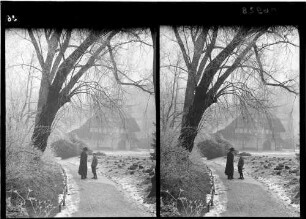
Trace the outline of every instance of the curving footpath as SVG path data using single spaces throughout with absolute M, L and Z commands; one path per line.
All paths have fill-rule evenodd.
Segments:
M 69 197 L 72 201 L 75 199 L 79 199 L 75 204 L 71 203 L 68 199 L 66 203 L 66 207 L 63 207 L 63 211 L 56 216 L 61 218 L 63 215 L 73 217 L 146 217 L 151 216 L 147 213 L 142 211 L 133 203 L 124 196 L 115 183 L 103 176 L 99 175 L 97 180 L 91 179 L 92 175 L 90 171 L 90 165 L 88 162 L 88 175 L 86 180 L 81 180 L 78 174 L 78 158 L 69 158 L 71 159 L 61 160 L 59 162 L 63 167 L 70 175 L 68 196 L 73 196 Z M 69 215 L 65 215 L 65 211 L 69 211 L 69 209 L 73 208 Z M 76 185 L 71 187 L 71 183 Z M 70 193 L 74 190 L 73 194 Z
M 235 168 L 234 180 L 227 180 L 227 176 L 224 174 L 225 166 L 225 158 L 216 158 L 205 162 L 209 167 L 213 169 L 215 174 L 217 174 L 219 178 L 222 182 L 225 188 L 227 201 L 225 209 L 219 216 L 224 217 L 288 217 L 300 217 L 294 211 L 286 206 L 278 199 L 266 188 L 259 182 L 254 179 L 251 176 L 244 174 L 246 179 L 242 180 L 238 179 L 239 174 Z M 216 191 L 217 193 L 220 191 Z

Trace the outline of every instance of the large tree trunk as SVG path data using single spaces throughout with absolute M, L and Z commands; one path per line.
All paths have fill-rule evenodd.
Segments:
M 57 92 L 56 93 L 55 88 L 51 86 L 48 90 L 48 95 L 45 102 L 41 107 L 41 111 L 37 114 L 35 124 L 34 131 L 32 137 L 32 142 L 34 147 L 44 152 L 47 146 L 48 137 L 50 137 L 52 124 L 58 111 L 65 103 L 69 101 L 70 100 L 62 96 Z
M 187 120 L 186 122 L 187 116 L 188 116 L 190 107 L 193 103 L 195 92 L 196 86 L 196 82 L 195 84 L 194 77 L 195 73 L 193 70 L 189 70 L 191 71 L 188 71 L 187 85 L 186 88 L 184 101 L 183 112 L 181 127 L 182 129 L 187 126 L 185 125 L 189 122 Z
M 47 141 L 49 136 L 51 132 L 51 128 L 53 121 L 55 117 L 55 114 L 51 114 L 48 109 L 50 106 L 51 105 L 47 103 L 43 108 L 41 112 L 39 117 L 37 117 L 37 123 L 35 124 L 34 131 L 32 137 L 32 142 L 34 147 L 44 152 L 47 146 Z
M 181 129 L 181 132 L 179 138 L 180 146 L 184 147 L 185 148 L 191 152 L 193 148 L 194 144 L 195 137 L 197 136 L 198 132 L 198 128 L 203 115 L 206 110 L 214 103 L 216 103 L 216 99 L 210 94 L 205 94 L 205 92 L 202 87 L 197 87 L 196 90 L 193 103 L 190 107 L 187 113 L 185 118 L 184 125 Z
M 235 36 L 231 42 L 212 60 L 209 63 L 205 68 L 204 72 L 202 74 L 202 67 L 204 68 L 207 58 L 211 55 L 212 49 L 205 55 L 201 62 L 200 61 L 200 53 L 198 52 L 203 50 L 204 43 L 203 40 L 207 37 L 207 32 L 203 31 L 201 36 L 194 43 L 195 51 L 192 62 L 188 61 L 188 58 L 184 58 L 188 71 L 188 76 L 185 97 L 181 130 L 179 138 L 180 145 L 191 152 L 193 148 L 195 138 L 197 135 L 200 122 L 204 113 L 212 104 L 216 102 L 217 91 L 236 66 L 250 49 L 252 44 L 249 45 L 236 59 L 234 63 L 218 80 L 212 88 L 209 88 L 222 63 L 226 60 L 227 57 L 231 55 L 235 48 L 243 42 L 248 31 L 242 28 Z M 184 56 L 188 57 L 186 52 L 176 29 L 174 29 L 178 43 Z M 199 62 L 201 67 L 197 70 Z M 214 46 L 214 41 L 211 46 Z M 213 38 L 216 39 L 217 35 Z M 204 75 L 201 78 L 200 75 Z
M 37 107 L 37 113 L 35 119 L 34 131 L 32 137 L 32 142 L 34 147 L 44 152 L 47 146 L 47 140 L 51 133 L 52 124 L 58 111 L 66 102 L 71 101 L 66 97 L 82 75 L 91 67 L 99 52 L 106 47 L 106 43 L 99 47 L 93 56 L 91 56 L 87 62 L 70 80 L 68 84 L 63 88 L 62 88 L 67 77 L 79 59 L 92 44 L 101 36 L 102 32 L 91 32 L 87 38 L 60 64 L 60 61 L 68 46 L 71 34 L 71 32 L 67 32 L 65 41 L 61 48 L 59 53 L 55 59 L 56 48 L 58 47 L 61 31 L 54 31 L 51 37 L 46 37 L 48 42 L 48 47 L 46 59 L 44 60 L 43 56 L 40 50 L 36 39 L 31 29 L 28 32 L 36 52 L 42 71 L 42 76 L 39 93 L 39 97 Z M 108 37 L 109 41 L 116 31 Z

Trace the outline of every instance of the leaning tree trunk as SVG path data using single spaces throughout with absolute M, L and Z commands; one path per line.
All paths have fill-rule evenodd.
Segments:
M 91 45 L 98 40 L 101 35 L 106 33 L 102 31 L 98 32 L 94 31 L 90 33 L 86 39 L 66 58 L 62 57 L 69 45 L 71 35 L 71 31 L 67 32 L 63 45 L 60 45 L 59 53 L 55 57 L 62 31 L 54 31 L 51 36 L 47 36 L 47 31 L 45 32 L 48 45 L 47 55 L 44 61 L 44 59 L 32 30 L 30 28 L 28 32 L 36 52 L 42 71 L 42 77 L 40 86 L 39 97 L 37 108 L 37 113 L 35 121 L 34 131 L 32 137 L 32 142 L 35 147 L 44 152 L 47 146 L 47 140 L 51 133 L 52 124 L 58 111 L 65 103 L 69 102 L 73 94 L 69 94 L 73 88 L 85 72 L 94 65 L 94 63 L 101 51 L 106 48 L 112 37 L 118 33 L 118 31 L 111 31 L 106 40 L 94 53 L 87 61 L 70 79 L 67 85 L 63 86 L 68 76 L 76 65 L 78 60 L 82 58 L 82 56 Z M 63 59 L 62 63 L 59 62 Z
M 216 100 L 210 95 L 201 90 L 202 89 L 201 87 L 197 87 L 193 103 L 190 107 L 185 117 L 184 124 L 183 122 L 179 138 L 180 146 L 184 147 L 185 148 L 190 152 L 191 152 L 194 146 L 194 140 L 198 133 L 198 130 L 200 122 L 204 113 L 212 104 L 216 102 Z
M 184 124 L 186 123 L 187 116 L 189 113 L 190 108 L 193 103 L 195 94 L 196 84 L 194 79 L 195 71 L 191 69 L 191 70 L 188 71 L 187 85 L 186 88 L 184 102 L 183 109 L 183 113 L 181 126 L 182 130 L 185 126 Z
M 49 137 L 51 133 L 51 128 L 56 115 L 58 111 L 65 103 L 69 101 L 67 98 L 61 97 L 61 95 L 51 86 L 49 90 L 48 95 L 44 104 L 41 108 L 39 113 L 37 115 L 35 122 L 34 131 L 32 136 L 32 140 L 33 146 L 43 152 L 44 152 L 47 146 L 47 142 Z

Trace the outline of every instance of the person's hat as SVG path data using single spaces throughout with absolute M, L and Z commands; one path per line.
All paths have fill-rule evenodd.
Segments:
M 235 150 L 232 146 L 229 150 L 230 151 L 234 151 Z
M 89 149 L 86 147 L 84 147 L 83 150 L 86 151 Z

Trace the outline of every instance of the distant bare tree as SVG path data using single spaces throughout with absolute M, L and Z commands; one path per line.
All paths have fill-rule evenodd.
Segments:
M 163 81 L 161 81 L 161 87 L 164 86 L 161 90 L 160 116 L 161 124 L 161 128 L 162 132 L 165 132 L 167 128 L 174 128 L 178 122 L 179 118 L 181 118 L 182 112 L 181 108 L 182 102 L 180 99 L 180 90 L 184 88 L 180 88 L 180 81 L 182 78 L 182 71 L 180 67 L 181 60 L 178 56 L 174 65 L 168 64 L 170 65 L 162 65 L 161 68 L 167 68 L 169 72 L 162 74 Z M 171 75 L 168 74 L 170 71 Z

